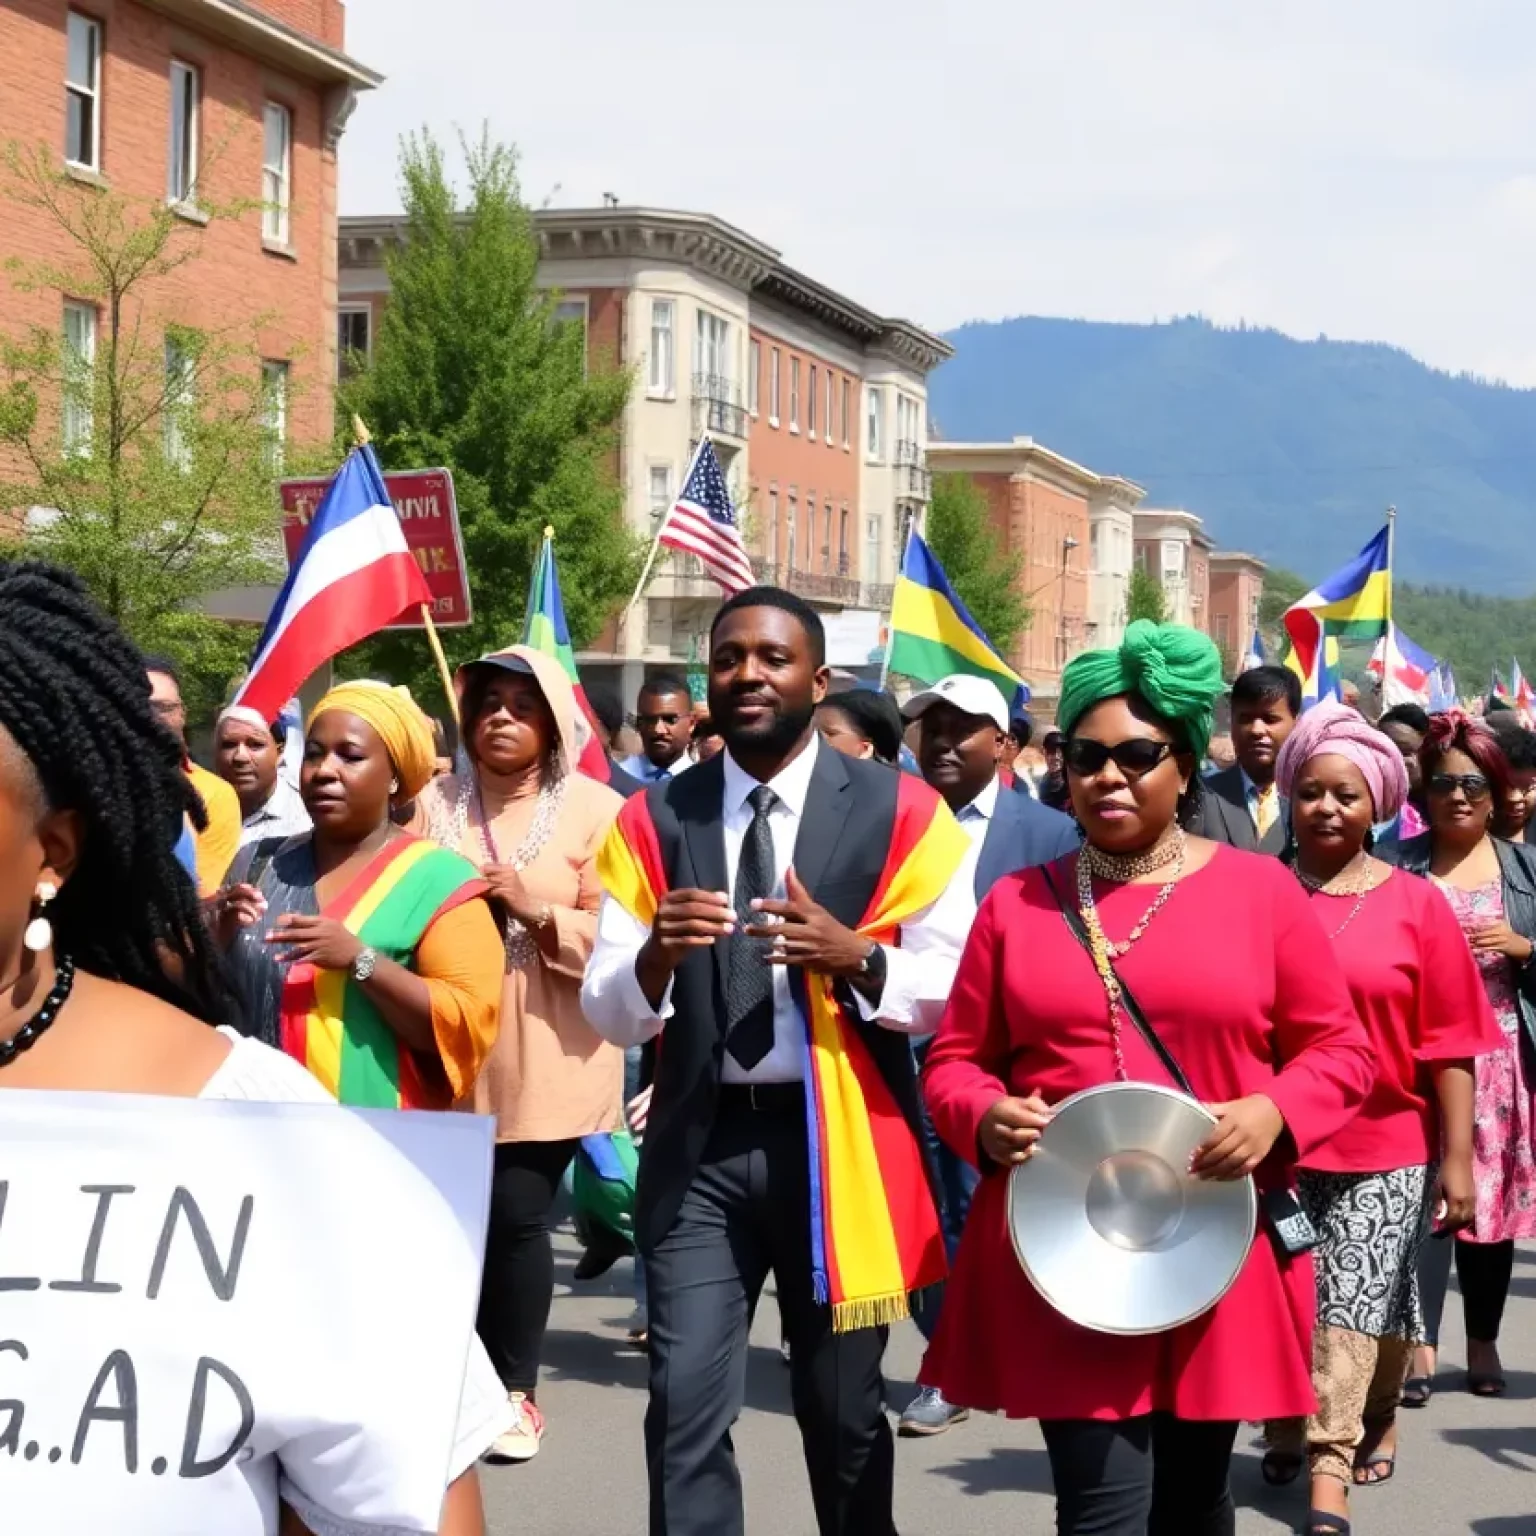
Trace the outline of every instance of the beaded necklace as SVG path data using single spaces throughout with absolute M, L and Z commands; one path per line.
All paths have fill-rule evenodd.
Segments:
M 1330 892 L 1327 888 L 1348 870 L 1348 866 L 1331 880 L 1324 881 L 1307 874 L 1295 865 L 1295 872 L 1298 880 L 1309 893 L 1333 894 L 1346 897 L 1352 895 L 1356 898 L 1353 906 L 1339 927 L 1329 935 L 1330 941 L 1337 940 L 1360 913 L 1367 897 L 1377 886 L 1371 881 L 1370 861 L 1363 849 L 1350 863 L 1359 865 L 1359 875 L 1353 888 Z
M 75 977 L 75 968 L 72 959 L 66 955 L 60 955 L 56 961 L 56 977 L 53 985 L 36 1014 L 9 1039 L 0 1042 L 0 1068 L 9 1065 L 21 1054 L 35 1044 L 36 1040 L 50 1027 L 70 995 Z

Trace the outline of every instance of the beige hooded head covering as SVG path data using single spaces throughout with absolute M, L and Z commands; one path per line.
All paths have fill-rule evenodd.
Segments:
M 550 709 L 554 721 L 564 768 L 572 773 L 580 762 L 583 751 L 592 734 L 592 726 L 577 706 L 572 685 L 559 660 L 526 645 L 516 645 L 487 654 L 459 668 L 454 676 L 455 689 L 462 706 L 470 670 L 477 667 L 496 667 L 515 674 L 531 675 Z

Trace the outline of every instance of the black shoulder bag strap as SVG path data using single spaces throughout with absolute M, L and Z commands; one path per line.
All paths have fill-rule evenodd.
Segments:
M 1274 1242 L 1282 1255 L 1293 1258 L 1318 1246 L 1320 1237 L 1292 1189 L 1282 1185 L 1258 1192 L 1259 1203 Z M 1178 1062 L 1154 1030 L 1133 994 L 1111 963 L 1111 970 L 1120 986 L 1120 1007 L 1177 1085 L 1189 1097 L 1199 1100 Z M 1058 890 L 1047 867 L 1042 866 L 1042 872 L 1069 929 L 1092 960 L 1091 942 L 1078 908 Z

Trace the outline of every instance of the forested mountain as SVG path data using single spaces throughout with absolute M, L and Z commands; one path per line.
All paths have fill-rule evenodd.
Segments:
M 1180 506 L 1201 515 L 1219 547 L 1245 549 L 1315 581 L 1346 560 L 1380 527 L 1387 504 L 1398 506 L 1398 580 L 1504 596 L 1536 593 L 1536 393 L 1440 372 L 1389 346 L 1327 340 L 1300 341 L 1266 329 L 1220 329 L 1200 319 L 1128 325 L 1029 317 L 968 324 L 949 334 L 958 354 L 930 380 L 934 432 L 948 440 L 998 440 L 1024 434 L 1100 472 L 1124 475 L 1148 488 L 1147 505 Z M 1454 628 L 1455 600 L 1425 595 L 1422 624 Z M 1487 604 L 1468 608 L 1468 623 L 1498 632 L 1514 615 Z M 1414 631 L 1404 604 L 1403 626 L 1425 645 L 1435 636 Z M 1531 655 L 1536 662 L 1536 614 L 1533 610 Z

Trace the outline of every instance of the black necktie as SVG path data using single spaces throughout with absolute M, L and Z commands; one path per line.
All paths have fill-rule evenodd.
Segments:
M 774 1034 L 771 967 L 765 961 L 762 942 L 748 938 L 739 931 L 732 936 L 727 981 L 727 1024 L 726 1049 L 743 1069 L 751 1070 L 772 1050 Z M 742 843 L 732 900 L 740 926 L 759 920 L 750 908 L 753 899 L 771 897 L 776 879 L 769 813 L 778 796 L 767 786 L 759 785 L 748 796 L 754 816 Z

